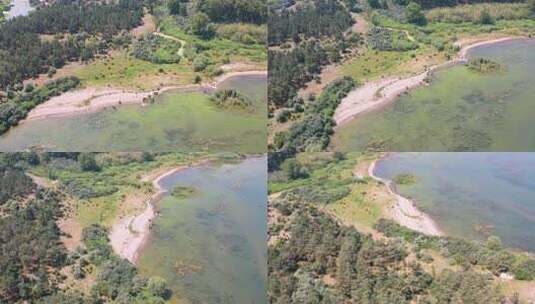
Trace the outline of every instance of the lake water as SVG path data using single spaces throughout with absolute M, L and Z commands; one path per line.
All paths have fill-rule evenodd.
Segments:
M 152 276 L 157 275 L 166 279 L 173 291 L 172 303 L 210 303 L 261 304 L 266 303 L 267 265 L 266 267 L 267 251 L 266 243 L 267 227 L 266 221 L 267 167 L 266 157 L 248 159 L 236 164 L 227 164 L 220 166 L 203 166 L 180 171 L 163 179 L 161 183 L 165 189 L 171 190 L 177 186 L 186 186 L 195 188 L 198 192 L 188 199 L 178 199 L 172 196 L 165 197 L 157 206 L 161 213 L 155 220 L 151 238 L 141 253 L 138 265 L 141 273 Z
M 251 77 L 247 78 L 243 77 L 229 79 L 221 84 L 221 88 L 234 87 L 254 100 L 255 111 L 249 114 L 239 110 L 225 110 L 214 106 L 207 95 L 200 92 L 188 93 L 169 91 L 160 95 L 154 104 L 144 107 L 137 105 L 125 105 L 115 109 L 107 109 L 96 113 L 67 117 L 51 118 L 29 121 L 11 129 L 0 137 L 0 150 L 5 151 L 21 150 L 36 146 L 51 151 L 185 151 L 226 151 L 250 153 L 263 153 L 266 149 L 267 134 L 266 129 L 266 77 Z
M 368 148 L 389 151 L 535 151 L 535 85 L 535 40 L 516 41 L 476 48 L 468 56 L 488 58 L 506 65 L 506 72 L 486 75 L 471 71 L 465 66 L 456 66 L 436 73 L 430 86 L 423 86 L 414 90 L 383 109 L 359 117 L 339 129 L 333 137 L 333 149 L 348 151 L 362 150 Z
M 376 172 L 378 176 L 392 180 L 399 174 L 413 174 L 417 180 L 416 184 L 397 186 L 398 192 L 402 195 L 414 199 L 418 207 L 432 216 L 447 234 L 475 239 L 483 239 L 492 234 L 499 236 L 505 245 L 535 252 L 535 235 L 532 230 L 535 225 L 535 153 L 395 153 L 377 163 Z

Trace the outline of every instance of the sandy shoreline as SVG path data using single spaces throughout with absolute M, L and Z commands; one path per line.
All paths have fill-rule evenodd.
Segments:
M 373 161 L 368 168 L 368 175 L 375 180 L 384 183 L 389 193 L 397 200 L 393 208 L 388 210 L 393 219 L 401 225 L 411 229 L 428 235 L 440 236 L 444 235 L 442 231 L 431 217 L 417 208 L 414 202 L 398 194 L 394 189 L 394 185 L 392 181 L 378 177 L 374 174 L 376 163 L 382 159 L 382 157 Z
M 179 166 L 172 169 L 168 170 L 154 178 L 144 178 L 141 180 L 148 181 L 152 180 L 152 184 L 156 191 L 149 199 L 143 212 L 139 214 L 125 217 L 121 219 L 113 225 L 109 237 L 111 246 L 116 254 L 134 264 L 136 263 L 139 257 L 139 252 L 148 239 L 150 234 L 152 223 L 157 214 L 155 208 L 155 204 L 161 200 L 167 192 L 160 184 L 160 181 L 166 177 L 183 170 L 202 165 L 208 164 L 211 160 L 202 160 L 192 164 Z
M 93 113 L 109 108 L 115 108 L 124 105 L 133 104 L 148 105 L 148 98 L 155 96 L 170 90 L 182 90 L 185 92 L 208 92 L 216 89 L 221 83 L 230 78 L 242 76 L 267 75 L 267 71 L 244 71 L 228 73 L 216 78 L 214 82 L 198 85 L 194 84 L 184 85 L 169 86 L 146 92 L 138 92 L 114 88 L 98 88 L 90 87 L 68 92 L 58 96 L 56 96 L 32 109 L 21 123 L 29 121 L 54 117 L 61 117 Z
M 528 39 L 524 37 L 514 37 L 510 36 L 496 39 L 476 42 L 462 47 L 458 53 L 457 57 L 444 63 L 429 68 L 422 73 L 412 76 L 404 78 L 400 77 L 388 77 L 370 81 L 352 91 L 343 99 L 335 111 L 334 118 L 337 127 L 344 125 L 360 115 L 372 111 L 389 104 L 397 99 L 400 95 L 425 83 L 426 78 L 432 73 L 442 69 L 467 62 L 467 55 L 470 50 L 481 46 L 518 40 Z

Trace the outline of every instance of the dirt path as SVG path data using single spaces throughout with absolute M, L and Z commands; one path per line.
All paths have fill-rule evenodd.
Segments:
M 180 43 L 180 48 L 177 52 L 178 55 L 182 57 L 184 52 L 184 48 L 187 42 L 178 38 L 172 36 L 159 32 L 154 32 L 154 36 L 155 35 L 168 39 L 175 41 Z
M 443 233 L 436 223 L 431 217 L 417 209 L 414 202 L 396 193 L 393 188 L 393 182 L 376 176 L 374 173 L 376 163 L 378 160 L 371 162 L 368 171 L 368 175 L 377 181 L 383 183 L 386 187 L 390 195 L 394 197 L 396 201 L 392 209 L 388 210 L 393 219 L 401 225 L 416 231 L 429 235 L 441 236 Z
M 492 44 L 521 39 L 526 39 L 522 37 L 514 37 L 510 36 L 496 39 L 476 42 L 463 46 L 459 52 L 456 58 L 441 64 L 432 67 L 419 74 L 408 77 L 392 77 L 373 80 L 366 83 L 348 94 L 341 102 L 334 114 L 334 119 L 338 127 L 343 125 L 363 114 L 387 105 L 394 101 L 401 95 L 425 83 L 425 79 L 432 73 L 438 70 L 458 64 L 467 62 L 467 54 L 471 49 L 485 45 Z

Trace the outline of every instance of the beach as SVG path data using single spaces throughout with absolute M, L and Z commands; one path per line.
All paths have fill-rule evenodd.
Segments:
M 375 180 L 384 184 L 388 191 L 395 199 L 395 203 L 392 208 L 388 210 L 389 213 L 395 221 L 401 225 L 416 231 L 429 235 L 440 236 L 445 235 L 442 231 L 431 217 L 418 209 L 413 201 L 400 195 L 395 191 L 393 182 L 379 177 L 374 174 L 376 163 L 382 158 L 380 158 L 371 162 L 368 168 L 368 175 Z
M 428 68 L 422 73 L 408 77 L 386 77 L 370 81 L 358 87 L 347 95 L 341 102 L 337 108 L 333 117 L 336 123 L 337 127 L 341 126 L 361 115 L 371 111 L 376 110 L 393 102 L 403 94 L 425 83 L 429 75 L 441 69 L 447 68 L 459 64 L 467 63 L 467 55 L 471 49 L 487 45 L 506 42 L 526 38 L 520 37 L 509 36 L 506 37 L 488 40 L 471 42 L 461 47 L 458 53 L 457 57 L 444 63 Z
M 144 106 L 149 104 L 150 99 L 170 90 L 180 90 L 186 92 L 210 92 L 217 89 L 220 84 L 226 80 L 232 77 L 254 75 L 266 75 L 267 71 L 242 71 L 228 73 L 216 78 L 213 82 L 206 84 L 196 84 L 169 86 L 163 87 L 155 90 L 143 92 L 114 88 L 98 87 L 89 87 L 67 92 L 61 95 L 56 96 L 32 109 L 21 123 L 29 121 L 54 117 L 61 117 L 84 114 L 93 113 L 109 108 L 115 108 L 122 105 L 137 104 Z
M 152 181 L 152 184 L 156 191 L 149 199 L 146 204 L 146 208 L 140 214 L 128 216 L 120 219 L 113 226 L 109 235 L 110 243 L 115 253 L 121 257 L 135 264 L 139 257 L 139 252 L 150 236 L 150 232 L 153 220 L 157 215 L 155 205 L 164 197 L 167 192 L 159 183 L 164 178 L 185 169 L 209 163 L 211 160 L 202 160 L 193 164 L 180 166 L 171 169 L 159 174 L 154 177 L 150 175 L 143 177 L 142 181 Z

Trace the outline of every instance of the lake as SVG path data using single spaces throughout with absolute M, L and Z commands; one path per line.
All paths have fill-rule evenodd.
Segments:
M 142 249 L 138 265 L 140 272 L 150 276 L 159 276 L 165 278 L 173 291 L 172 303 L 212 303 L 261 304 L 266 303 L 267 273 L 267 249 L 266 245 L 267 227 L 266 221 L 267 213 L 267 157 L 247 158 L 239 163 L 196 167 L 180 171 L 161 180 L 161 185 L 166 189 L 171 190 L 177 186 L 192 187 L 196 191 L 191 197 L 182 199 L 167 195 L 157 206 L 161 214 L 155 219 L 151 237 L 147 245 Z
M 457 66 L 436 72 L 430 85 L 417 88 L 384 108 L 359 117 L 340 128 L 333 137 L 331 149 L 346 151 L 357 151 L 367 149 L 393 151 L 535 151 L 535 115 L 535 85 L 535 40 L 518 40 L 510 42 L 495 44 L 476 48 L 469 52 L 469 57 L 484 57 L 503 64 L 506 68 L 505 72 L 489 74 L 482 74 L 470 70 L 465 66 Z
M 535 252 L 535 235 L 532 230 L 535 225 L 535 153 L 395 153 L 378 162 L 375 173 L 380 177 L 392 180 L 399 174 L 413 174 L 416 178 L 416 183 L 411 185 L 397 185 L 397 191 L 402 195 L 413 199 L 421 210 L 429 214 L 446 233 L 455 236 L 482 240 L 491 235 L 498 235 L 504 244 L 511 247 Z
M 266 129 L 267 105 L 265 101 L 267 92 L 266 77 L 248 76 L 230 77 L 221 84 L 221 88 L 233 87 L 253 100 L 254 112 L 238 110 L 221 109 L 212 104 L 209 95 L 201 92 L 192 92 L 168 91 L 158 96 L 155 103 L 149 106 L 131 105 L 124 105 L 115 109 L 111 108 L 95 113 L 64 117 L 49 118 L 29 121 L 11 129 L 0 137 L 0 151 L 12 151 L 38 147 L 48 151 L 176 151 L 225 151 L 249 153 L 262 153 L 266 151 L 267 133 Z

